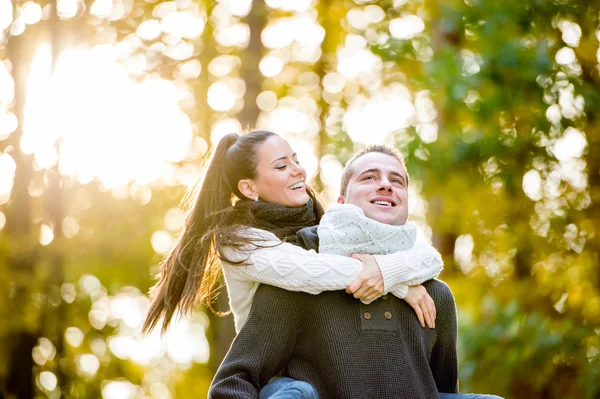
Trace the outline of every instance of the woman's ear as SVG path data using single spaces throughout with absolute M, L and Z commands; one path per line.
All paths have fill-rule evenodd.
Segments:
M 239 181 L 238 182 L 238 189 L 243 195 L 249 199 L 254 200 L 257 196 L 258 195 L 255 189 L 254 181 L 250 179 L 243 179 Z

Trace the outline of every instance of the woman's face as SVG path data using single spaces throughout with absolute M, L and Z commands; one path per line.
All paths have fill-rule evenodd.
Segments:
M 287 207 L 303 207 L 309 200 L 305 184 L 306 173 L 303 167 L 299 164 L 296 153 L 292 149 L 287 141 L 278 136 L 270 136 L 263 144 L 259 146 L 256 152 L 257 158 L 257 176 L 254 180 L 246 179 L 249 183 L 254 195 L 250 195 L 242 190 L 241 191 L 252 199 L 256 195 L 265 202 L 283 205 Z

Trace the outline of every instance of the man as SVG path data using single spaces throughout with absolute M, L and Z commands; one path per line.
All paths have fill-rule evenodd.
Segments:
M 314 387 L 321 398 L 438 398 L 440 392 L 454 393 L 458 392 L 458 376 L 456 351 L 457 329 L 456 310 L 452 294 L 447 285 L 437 280 L 430 280 L 423 285 L 435 303 L 437 314 L 435 329 L 422 328 L 417 315 L 407 303 L 392 296 L 384 296 L 367 306 L 344 292 L 335 291 L 314 295 L 287 291 L 261 284 L 255 295 L 250 316 L 235 340 L 213 382 L 210 393 L 211 398 L 255 398 L 271 378 L 284 371 L 286 376 Z M 343 174 L 341 192 L 338 202 L 358 206 L 367 218 L 391 225 L 403 225 L 408 217 L 407 187 L 408 177 L 401 157 L 394 149 L 375 145 L 360 152 L 348 163 Z M 317 248 L 318 239 L 313 229 L 299 233 L 307 248 Z

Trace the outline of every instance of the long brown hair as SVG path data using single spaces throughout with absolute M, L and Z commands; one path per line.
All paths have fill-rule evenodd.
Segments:
M 186 210 L 186 222 L 173 247 L 163 261 L 156 285 L 150 290 L 151 305 L 142 329 L 144 333 L 150 332 L 163 317 L 161 333 L 166 331 L 177 310 L 182 315 L 189 313 L 197 302 L 211 308 L 222 277 L 221 259 L 233 264 L 241 264 L 245 262 L 228 260 L 222 252 L 225 247 L 236 249 L 251 243 L 251 240 L 240 233 L 240 226 L 253 226 L 253 217 L 250 212 L 236 209 L 231 202 L 236 198 L 246 199 L 238 189 L 238 182 L 243 179 L 255 179 L 257 175 L 256 167 L 258 162 L 256 152 L 259 146 L 276 133 L 264 130 L 256 130 L 243 135 L 228 134 L 220 140 L 208 164 L 204 177 L 200 179 L 194 188 L 188 191 L 182 202 Z M 318 221 L 323 213 L 323 207 L 313 191 L 307 187 L 309 195 L 312 199 Z

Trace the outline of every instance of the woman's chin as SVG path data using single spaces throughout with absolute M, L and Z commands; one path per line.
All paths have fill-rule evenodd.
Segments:
M 310 198 L 308 194 L 305 192 L 303 193 L 295 193 L 297 194 L 293 196 L 295 197 L 290 198 L 290 203 L 289 207 L 300 207 L 304 206 L 308 202 Z

